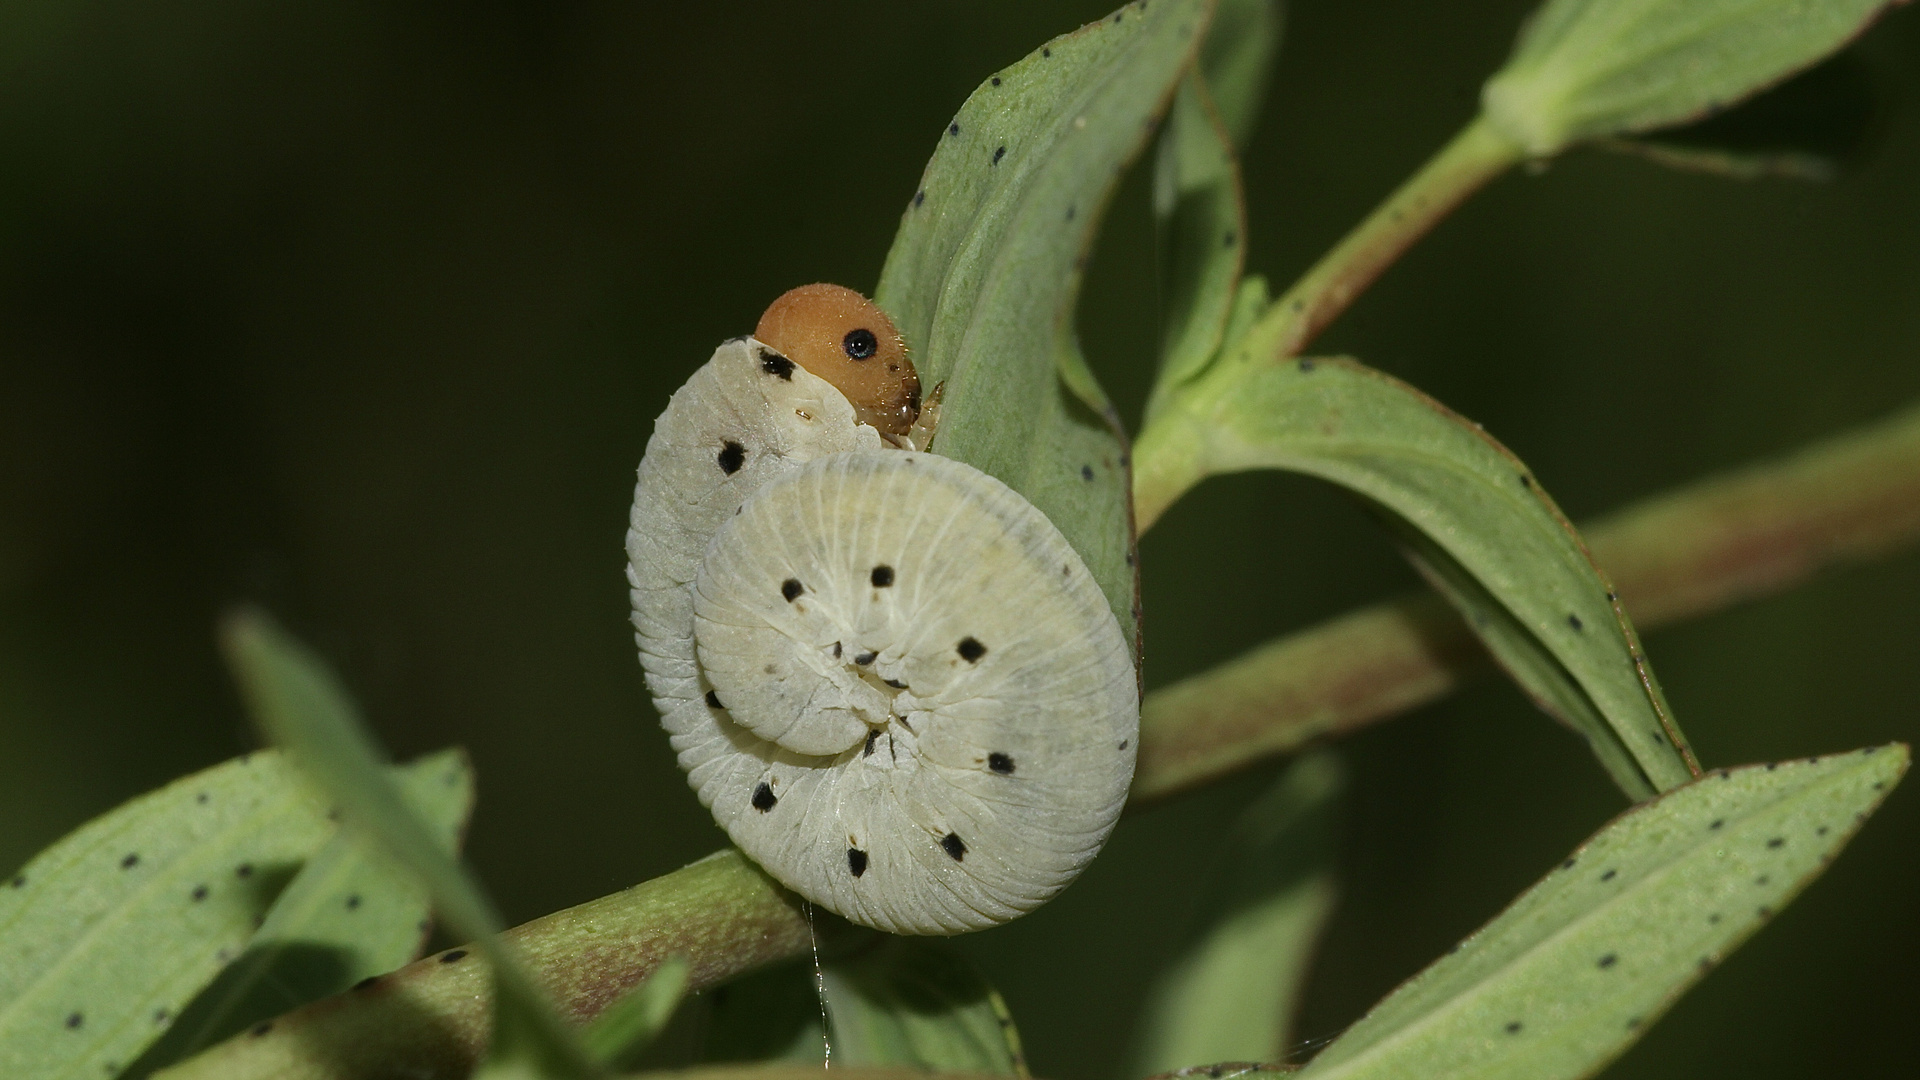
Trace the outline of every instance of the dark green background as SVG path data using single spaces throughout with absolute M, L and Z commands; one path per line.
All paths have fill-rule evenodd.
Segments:
M 20 2 L 0 7 L 0 864 L 10 865 L 115 802 L 253 745 L 212 645 L 212 619 L 233 601 L 262 601 L 338 663 L 389 745 L 402 755 L 460 742 L 476 757 L 482 794 L 469 851 L 512 919 L 525 919 L 665 872 L 723 842 L 682 781 L 646 702 L 627 630 L 621 543 L 635 462 L 668 392 L 785 287 L 820 279 L 871 289 L 897 218 L 939 130 L 976 82 L 1109 2 L 750 4 Z M 1871 151 L 1834 184 L 1734 183 L 1589 150 L 1494 184 L 1388 274 L 1323 340 L 1430 390 L 1508 441 L 1577 518 L 1865 422 L 1920 396 L 1920 12 L 1900 10 L 1853 49 L 1886 103 Z M 1345 900 L 1313 976 L 1301 1037 L 1331 1036 L 1386 990 L 1483 920 L 1623 804 L 1591 760 L 1507 686 L 1490 684 L 1345 743 L 1353 780 L 1343 841 Z M 1465 121 L 1529 3 L 1299 2 L 1249 160 L 1252 264 L 1283 284 Z M 1885 1075 L 1909 1065 L 1920 978 L 1920 800 L 1901 789 L 1822 882 L 1708 980 L 1613 1071 L 1620 1076 Z M 1705 762 L 1720 765 L 1920 737 L 1920 555 L 1910 553 L 1650 638 L 1666 687 Z M 1263 476 L 1214 481 L 1176 508 L 1144 544 L 1149 683 L 1162 684 L 1266 638 L 1412 584 L 1390 545 L 1350 501 L 1302 480 Z M 1040 1075 L 1082 1079 L 1118 1071 L 1140 984 L 1167 950 L 1222 826 L 1271 769 L 1128 821 L 1086 879 L 1038 915 L 963 942 L 1008 996 Z M 1089 358 L 1135 414 L 1158 338 L 1152 229 L 1137 176 L 1117 200 L 1080 319 Z

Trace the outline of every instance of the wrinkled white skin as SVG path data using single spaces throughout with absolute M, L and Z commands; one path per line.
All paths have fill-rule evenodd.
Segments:
M 1005 922 L 1046 902 L 1092 861 L 1117 818 L 1132 774 L 1139 711 L 1129 650 L 1098 586 L 1066 541 L 1036 509 L 1001 483 L 959 462 L 892 447 L 831 386 L 800 369 L 768 370 L 751 338 L 725 343 L 671 400 L 642 460 L 628 544 L 635 627 L 649 687 L 690 783 L 737 845 L 792 890 L 854 921 L 898 933 L 951 934 Z

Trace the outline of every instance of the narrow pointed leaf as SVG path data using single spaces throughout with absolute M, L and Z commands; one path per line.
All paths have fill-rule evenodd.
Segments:
M 593 1059 L 618 1070 L 631 1068 L 664 1027 L 686 994 L 691 966 L 684 956 L 674 956 L 665 961 L 642 982 L 608 1007 L 586 1030 L 584 1040 L 587 1052 Z
M 908 1066 L 927 1070 L 1025 1077 L 1026 1070 L 1016 1029 L 1002 999 L 968 962 L 946 945 L 934 939 L 894 937 L 859 957 L 826 965 L 824 985 L 836 1066 Z
M 1165 324 L 1160 373 L 1147 410 L 1151 419 L 1167 394 L 1202 371 L 1222 346 L 1244 260 L 1245 213 L 1239 174 L 1228 133 L 1215 111 L 1202 77 L 1190 71 L 1175 97 L 1156 152 L 1155 209 L 1168 255 Z
M 310 859 L 275 902 L 244 954 L 191 1004 L 133 1071 L 136 1076 L 179 1060 L 219 1040 L 306 1003 L 341 991 L 366 978 L 397 969 L 417 956 L 426 939 L 430 912 L 427 895 L 414 876 L 393 866 L 354 831 L 340 831 Z M 408 806 L 429 822 L 445 851 L 456 852 L 473 804 L 473 771 L 463 752 L 449 749 L 392 769 L 393 778 Z
M 1578 142 L 1639 132 L 1692 120 L 1721 110 L 1813 64 L 1847 43 L 1897 0 L 1549 0 L 1525 25 L 1511 59 L 1483 88 L 1483 115 L 1500 131 L 1535 156 L 1548 156 Z
M 1196 47 L 1210 7 L 1203 0 L 1159 0 L 1125 7 L 1107 18 L 1054 40 L 979 86 L 944 133 L 903 216 L 875 296 L 894 319 L 914 354 L 924 385 L 946 384 L 934 449 L 997 477 L 1031 501 L 1062 531 L 1099 581 L 1130 641 L 1138 642 L 1127 457 L 1117 418 L 1078 350 L 1073 315 L 1096 225 L 1125 165 L 1138 153 Z
M 1264 100 L 1282 40 L 1287 8 L 1283 0 L 1219 0 L 1199 56 L 1199 66 L 1218 114 L 1234 148 L 1247 146 Z
M 1146 1075 L 1221 1061 L 1281 1061 L 1292 1040 L 1291 1024 L 1316 943 L 1334 906 L 1332 818 L 1342 784 L 1341 770 L 1331 754 L 1322 753 L 1299 760 L 1245 812 L 1234 831 L 1225 863 L 1206 885 L 1206 894 L 1214 900 L 1204 919 L 1204 928 L 1156 978 L 1140 1030 L 1141 1040 L 1132 1075 Z
M 1635 800 L 1686 782 L 1696 769 L 1623 608 L 1575 530 L 1520 461 L 1478 427 L 1413 388 L 1353 361 L 1317 359 L 1273 361 L 1275 324 L 1266 319 L 1229 348 L 1233 356 L 1190 387 L 1143 435 L 1139 448 L 1141 503 L 1162 505 L 1205 475 L 1272 467 L 1317 476 L 1353 490 L 1386 513 L 1431 579 L 1462 611 L 1494 655 L 1541 706 L 1585 738 L 1617 784 Z
M 1635 1041 L 1660 1014 L 1821 872 L 1908 768 L 1909 749 L 1897 744 L 1820 758 L 1719 771 L 1622 814 L 1461 946 L 1403 985 L 1309 1064 L 1301 1075 L 1318 1080 L 1419 1076 L 1425 1080 L 1556 1080 L 1591 1075 Z
M 495 987 L 494 1033 L 489 1057 L 476 1075 L 574 1078 L 598 1075 L 570 1030 L 562 1025 L 550 1001 L 532 984 L 512 954 L 495 938 L 505 924 L 465 868 L 443 850 L 434 829 L 413 812 L 381 767 L 382 757 L 344 689 L 316 656 L 257 611 L 231 615 L 222 626 L 222 643 L 256 723 L 275 742 L 285 747 L 306 777 L 340 806 L 349 822 L 423 882 L 437 909 L 453 931 L 470 939 L 491 964 Z
M 240 953 L 284 886 L 335 831 L 323 806 L 298 784 L 278 753 L 256 753 L 191 775 L 96 818 L 43 852 L 0 887 L 0 1077 L 112 1077 L 168 1029 L 186 1003 Z

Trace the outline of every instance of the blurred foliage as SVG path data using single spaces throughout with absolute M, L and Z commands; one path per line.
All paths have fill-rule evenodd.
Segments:
M 951 113 L 983 76 L 1111 2 L 776 5 L 158 3 L 48 1 L 0 10 L 0 588 L 0 861 L 11 867 L 95 812 L 252 745 L 213 645 L 214 615 L 237 599 L 266 603 L 339 666 L 388 745 L 404 757 L 456 741 L 472 749 L 482 793 L 469 851 L 511 920 L 522 920 L 665 872 L 720 845 L 647 709 L 628 633 L 619 541 L 648 424 L 687 373 L 787 286 L 817 279 L 872 289 L 902 204 Z M 1359 356 L 1482 422 L 1524 457 L 1575 519 L 1884 414 L 1920 393 L 1920 15 L 1897 9 L 1845 55 L 1882 103 L 1868 149 L 1830 184 L 1736 183 L 1591 151 L 1495 184 L 1414 250 L 1314 346 Z M 1505 685 L 1490 684 L 1349 741 L 1342 902 L 1308 989 L 1300 1036 L 1327 1037 L 1493 912 L 1621 804 L 1586 752 Z M 1246 159 L 1252 265 L 1283 280 L 1305 267 L 1473 113 L 1481 80 L 1505 58 L 1528 1 L 1299 0 Z M 1683 1002 L 1608 1075 L 1893 1074 L 1920 991 L 1920 808 L 1898 794 L 1823 882 Z M 1911 554 L 1652 637 L 1648 645 L 1701 757 L 1715 765 L 1920 737 L 1920 557 Z M 1269 768 L 1127 820 L 1086 878 L 1037 915 L 959 943 L 1008 998 L 1036 1075 L 1079 1080 L 1121 1069 L 1126 1025 L 1196 898 L 1172 885 L 1204 870 Z M 1399 556 L 1358 506 L 1298 477 L 1214 480 L 1169 514 L 1143 546 L 1149 685 L 1190 674 L 1262 639 L 1412 584 Z M 1133 426 L 1162 340 L 1146 170 L 1137 170 L 1117 199 L 1080 310 L 1083 351 Z

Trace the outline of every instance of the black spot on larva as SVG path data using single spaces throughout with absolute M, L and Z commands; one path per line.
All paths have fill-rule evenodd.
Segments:
M 835 659 L 840 659 L 843 653 L 843 642 L 836 641 L 833 646 L 833 655 Z
M 765 813 L 774 808 L 778 800 L 768 783 L 762 782 L 756 786 L 751 799 L 751 804 L 757 811 Z
M 381 977 L 377 975 L 364 978 L 350 988 L 355 991 L 364 991 L 371 988 L 380 982 Z
M 1617 955 L 1610 953 L 1604 955 L 1597 960 L 1597 967 L 1601 969 L 1608 969 L 1615 965 L 1617 961 Z
M 1015 763 L 1009 755 L 999 752 L 991 752 L 988 757 L 989 768 L 994 772 L 1004 775 L 1012 775 L 1015 770 Z
M 770 349 L 763 348 L 759 354 L 763 371 L 769 374 L 774 375 L 785 381 L 791 381 L 792 374 L 796 364 L 788 358 Z
M 842 344 L 843 350 L 849 358 L 858 361 L 869 359 L 876 354 L 878 347 L 877 339 L 871 330 L 864 328 L 857 328 L 848 332 L 843 338 Z
M 879 588 L 891 586 L 894 581 L 894 571 L 890 566 L 882 565 L 877 565 L 870 571 L 870 582 L 872 586 Z
M 863 652 L 855 656 L 854 661 L 857 666 L 866 666 L 872 664 L 878 655 L 873 652 Z
M 1717 830 L 1723 827 L 1725 823 L 1724 819 L 1717 819 L 1710 823 L 1709 828 L 1711 830 Z
M 970 663 L 976 663 L 987 651 L 986 647 L 975 638 L 969 636 L 962 639 L 958 644 L 956 648 L 959 655 Z
M 1091 465 L 1083 464 L 1080 471 L 1083 480 L 1090 482 L 1094 479 L 1094 472 Z
M 64 1021 L 65 1025 L 68 1029 L 78 1029 L 84 1024 L 84 1016 L 79 1012 L 73 1012 L 68 1015 Z
M 848 866 L 852 875 L 856 877 L 862 876 L 866 870 L 868 863 L 867 853 L 857 848 L 850 847 L 847 852 Z
M 1584 630 L 1584 625 L 1577 614 L 1570 613 L 1567 618 L 1568 623 L 1573 630 L 1580 631 Z
M 119 864 L 121 869 L 129 869 L 137 865 L 139 861 L 139 855 L 136 853 L 129 853 L 123 857 Z
M 1504 1030 L 1509 1034 L 1516 1034 L 1521 1031 L 1523 1026 L 1521 1022 L 1516 1020 L 1507 1023 Z
M 941 846 L 950 857 L 956 861 L 962 861 L 968 850 L 961 838 L 955 833 L 949 832 L 940 842 Z
M 781 592 L 784 599 L 791 602 L 798 598 L 804 591 L 803 585 L 795 578 L 789 578 L 782 583 Z
M 1562 871 L 1572 869 L 1576 865 L 1577 859 L 1572 857 L 1571 857 L 1564 861 L 1561 867 Z
M 443 964 L 448 964 L 455 963 L 465 958 L 469 953 L 463 949 L 454 949 L 442 954 L 439 958 L 439 962 Z
M 1124 751 L 1130 746 L 1130 740 L 1122 740 L 1118 745 L 1117 749 Z
M 960 132 L 960 125 L 956 122 L 952 122 L 949 127 L 948 132 L 949 137 L 957 137 Z
M 722 709 L 724 708 L 715 691 L 710 690 L 706 692 L 704 699 L 707 706 L 714 709 Z
M 1603 882 L 1612 880 L 1617 874 L 1617 870 L 1610 868 L 1601 875 L 1600 880 Z
M 235 875 L 240 878 L 247 878 L 251 876 L 253 872 L 253 865 L 243 863 L 236 867 L 235 871 Z
M 913 199 L 913 206 L 918 207 L 923 204 L 926 196 L 926 192 L 923 188 L 922 190 L 917 191 Z
M 862 756 L 871 756 L 874 751 L 874 746 L 881 732 L 877 729 L 871 729 L 866 738 Z
M 908 689 L 908 684 L 899 680 L 889 678 L 882 681 L 888 686 L 897 689 Z
M 250 1031 L 249 1035 L 256 1038 L 261 1037 L 267 1034 L 272 1030 L 273 1026 L 272 1021 L 263 1021 L 254 1026 Z
M 1312 359 L 1303 358 L 1299 360 L 1297 366 L 1299 371 L 1303 373 L 1310 373 L 1314 371 L 1316 366 Z
M 1768 839 L 1766 846 L 1771 849 L 1776 849 L 1782 847 L 1785 842 L 1784 838 L 1780 837 Z
M 1006 153 L 1006 149 L 1003 144 L 1002 146 L 997 147 L 992 157 L 991 164 L 996 166 Z
M 724 442 L 722 448 L 717 456 L 717 461 L 724 474 L 731 475 L 739 470 L 744 463 L 745 449 L 740 443 L 729 440 Z
M 203 884 L 197 886 L 191 891 L 190 895 L 191 901 L 198 902 L 205 900 L 209 892 L 208 887 Z

